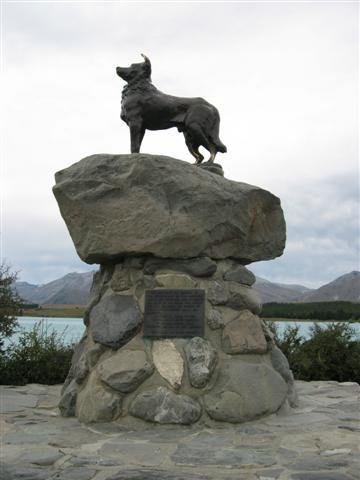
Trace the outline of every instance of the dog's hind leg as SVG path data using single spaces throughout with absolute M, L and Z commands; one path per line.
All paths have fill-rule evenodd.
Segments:
M 208 162 L 209 162 L 213 163 L 215 159 L 217 152 L 216 148 L 212 147 L 210 151 L 210 156 Z
M 131 153 L 139 153 L 140 151 L 141 144 L 145 133 L 145 129 L 140 125 L 136 124 L 130 124 L 130 129 L 131 149 Z
M 211 154 L 214 149 L 212 144 L 208 138 L 207 137 L 200 125 L 194 122 L 191 122 L 191 123 L 187 125 L 187 129 L 191 138 L 193 139 L 193 143 L 195 143 L 200 146 L 201 145 L 207 149 Z M 199 156 L 200 154 L 203 160 L 204 157 L 198 152 Z M 196 162 L 199 163 L 201 162 Z
M 198 146 L 195 146 L 193 145 L 191 137 L 185 131 L 184 133 L 183 131 L 186 145 L 187 146 L 190 153 L 195 157 L 196 161 L 197 164 L 202 162 L 202 161 L 204 158 L 202 154 L 198 151 Z

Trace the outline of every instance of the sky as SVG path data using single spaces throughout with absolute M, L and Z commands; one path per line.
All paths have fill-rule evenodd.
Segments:
M 255 274 L 273 281 L 317 287 L 359 267 L 359 239 L 358 24 L 358 3 L 345 1 L 275 2 L 31 2 L 1 1 L 1 8 L 1 204 L 1 258 L 19 272 L 19 279 L 33 283 L 45 283 L 73 271 L 84 271 L 97 268 L 79 260 L 52 193 L 54 173 L 93 153 L 129 153 L 129 129 L 119 118 L 123 82 L 115 73 L 115 67 L 141 61 L 140 52 L 151 58 L 153 83 L 164 92 L 180 96 L 201 96 L 217 107 L 221 115 L 220 138 L 228 146 L 228 154 L 218 154 L 217 161 L 222 164 L 227 178 L 260 186 L 280 197 L 287 224 L 287 245 L 282 257 L 271 261 L 254 263 L 249 267 Z M 173 129 L 146 133 L 141 152 L 167 155 L 193 162 L 180 133 Z

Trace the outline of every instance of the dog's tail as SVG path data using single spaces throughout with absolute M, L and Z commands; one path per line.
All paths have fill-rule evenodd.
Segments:
M 216 112 L 217 114 L 215 117 L 215 119 L 212 130 L 211 136 L 211 140 L 212 142 L 215 146 L 218 152 L 225 153 L 227 152 L 227 148 L 221 141 L 219 137 L 220 118 L 218 112 Z
M 221 141 L 218 136 L 218 138 L 214 140 L 214 143 L 216 147 L 218 152 L 225 153 L 227 152 L 227 148 Z

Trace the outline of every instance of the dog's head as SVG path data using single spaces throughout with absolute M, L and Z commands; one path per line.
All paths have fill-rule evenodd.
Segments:
M 140 54 L 144 57 L 144 62 L 131 64 L 129 67 L 116 67 L 116 71 L 117 75 L 121 77 L 125 82 L 130 83 L 145 79 L 150 79 L 151 75 L 151 64 L 149 58 L 142 54 Z

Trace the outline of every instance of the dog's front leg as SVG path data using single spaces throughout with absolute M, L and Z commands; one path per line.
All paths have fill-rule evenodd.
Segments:
M 140 151 L 141 144 L 145 133 L 145 130 L 141 125 L 137 124 L 130 124 L 130 128 L 131 148 L 131 153 L 139 153 Z

